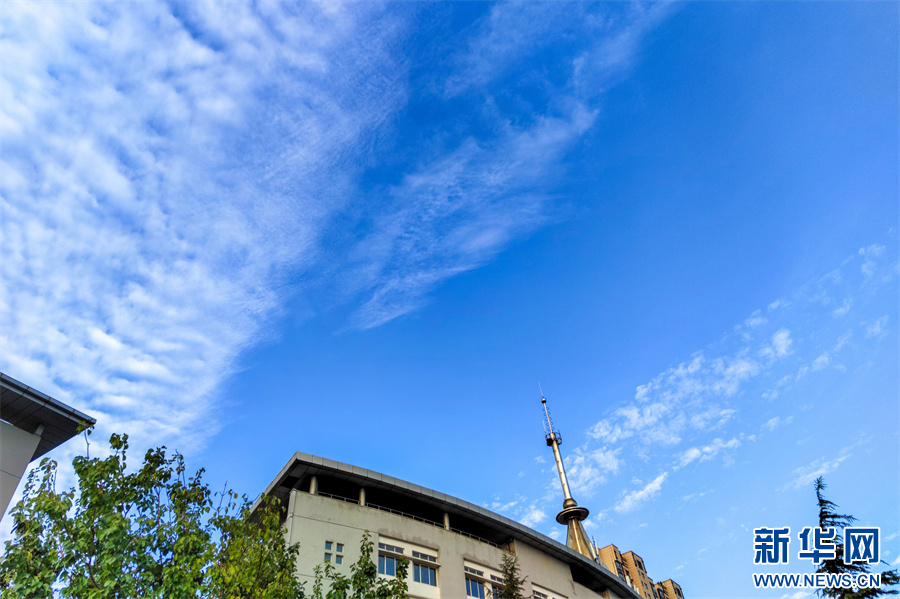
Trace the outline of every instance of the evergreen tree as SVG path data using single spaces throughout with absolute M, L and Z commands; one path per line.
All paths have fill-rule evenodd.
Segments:
M 504 552 L 502 559 L 501 567 L 500 567 L 503 580 L 503 585 L 495 595 L 495 599 L 525 599 L 523 593 L 522 587 L 526 579 L 521 577 L 517 558 L 512 552 Z
M 856 518 L 850 515 L 837 513 L 837 505 L 823 496 L 826 485 L 821 476 L 815 480 L 815 487 L 819 512 L 819 527 L 823 530 L 830 528 L 835 528 L 835 537 L 833 541 L 835 548 L 835 558 L 822 561 L 816 571 L 817 573 L 837 575 L 844 574 L 849 574 L 854 577 L 859 574 L 870 572 L 869 564 L 857 563 L 847 564 L 843 562 L 844 550 L 844 539 L 841 533 L 843 528 L 855 522 Z M 888 595 L 895 595 L 899 592 L 885 587 L 897 586 L 900 581 L 897 570 L 888 570 L 881 573 L 881 588 L 863 588 L 855 590 L 837 587 L 827 588 L 817 591 L 817 594 L 830 599 L 866 599 Z

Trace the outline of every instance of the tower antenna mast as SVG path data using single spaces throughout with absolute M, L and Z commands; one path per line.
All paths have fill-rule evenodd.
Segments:
M 541 400 L 547 427 L 545 436 L 547 445 L 552 448 L 564 495 L 563 509 L 556 516 L 557 523 L 567 525 L 567 545 L 584 556 L 596 561 L 599 557 L 594 544 L 589 539 L 581 522 L 589 516 L 589 509 L 579 506 L 571 494 L 562 458 L 559 449 L 563 437 L 553 426 L 546 400 L 541 389 Z

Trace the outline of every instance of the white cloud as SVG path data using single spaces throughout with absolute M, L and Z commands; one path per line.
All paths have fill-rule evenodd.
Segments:
M 402 207 L 379 217 L 374 231 L 357 249 L 359 265 L 350 272 L 349 283 L 371 298 L 357 311 L 355 323 L 361 328 L 376 327 L 424 305 L 425 296 L 445 279 L 478 267 L 491 258 L 512 239 L 527 233 L 547 220 L 546 208 L 550 196 L 543 190 L 551 180 L 565 151 L 594 123 L 596 112 L 575 103 L 563 118 L 539 118 L 531 127 L 519 129 L 508 126 L 500 138 L 489 143 L 468 139 L 452 152 L 423 165 L 391 191 L 393 204 Z
M 632 511 L 638 508 L 641 504 L 655 496 L 660 490 L 664 481 L 668 476 L 668 472 L 664 472 L 640 489 L 626 494 L 618 503 L 614 508 L 617 512 L 624 513 Z
M 500 3 L 492 6 L 488 16 L 477 25 L 479 30 L 458 58 L 461 67 L 445 81 L 446 94 L 452 96 L 460 94 L 474 87 L 481 87 L 499 76 L 512 65 L 539 49 L 542 41 L 565 23 L 567 13 L 549 4 L 539 3 L 512 4 Z
M 832 311 L 832 315 L 835 317 L 841 317 L 847 314 L 850 310 L 853 303 L 851 299 L 845 299 L 842 306 Z
M 710 460 L 724 450 L 734 449 L 740 446 L 740 442 L 736 437 L 726 442 L 720 438 L 716 438 L 709 444 L 699 447 L 693 447 L 683 452 L 679 460 L 678 468 L 683 467 L 697 460 L 704 461 Z
M 515 500 L 507 503 L 503 503 L 499 501 L 493 501 L 491 504 L 490 509 L 496 512 L 502 513 L 510 510 L 514 508 L 519 504 L 519 500 Z
M 782 358 L 791 353 L 791 348 L 793 341 L 790 337 L 790 331 L 787 329 L 779 329 L 772 337 L 770 345 L 761 349 L 759 355 L 770 360 Z
M 130 431 L 134 447 L 164 441 L 188 452 L 218 429 L 212 405 L 217 385 L 232 372 L 237 355 L 265 334 L 264 325 L 280 304 L 279 285 L 284 276 L 314 263 L 322 224 L 336 206 L 331 190 L 347 177 L 334 168 L 355 141 L 402 105 L 404 88 L 399 79 L 375 96 L 375 88 L 401 73 L 383 42 L 346 11 L 322 12 L 314 5 L 282 13 L 282 5 L 186 4 L 143 3 L 134 5 L 13 3 L 5 7 L 2 18 L 4 160 L 2 167 L 2 275 L 4 295 L 0 310 L 1 369 L 99 418 L 101 431 Z M 281 37 L 286 30 L 305 30 L 304 36 Z M 273 118 L 272 112 L 287 104 L 293 108 Z M 282 69 L 291 69 L 293 77 L 274 77 Z
M 870 324 L 866 325 L 866 332 L 865 336 L 869 338 L 882 336 L 885 332 L 889 317 L 888 315 L 883 315 Z
M 605 444 L 617 443 L 635 436 L 644 444 L 670 445 L 679 443 L 685 430 L 711 431 L 722 428 L 731 418 L 736 411 L 721 405 L 721 401 L 737 394 L 744 383 L 761 373 L 764 367 L 749 356 L 749 348 L 744 347 L 731 356 L 721 356 L 708 361 L 701 352 L 695 353 L 690 360 L 661 373 L 648 383 L 637 387 L 635 395 L 636 403 L 617 408 L 610 416 L 598 422 L 589 429 L 588 436 Z M 786 355 L 791 339 L 776 333 L 774 344 L 780 349 L 780 353 L 765 345 L 777 359 Z
M 762 316 L 760 310 L 756 310 L 744 321 L 743 326 L 747 328 L 755 328 L 760 326 L 768 322 L 766 318 Z
M 465 138 L 419 157 L 393 187 L 377 191 L 385 200 L 378 211 L 354 205 L 353 184 L 369 158 L 367 141 L 405 105 L 407 73 L 396 50 L 403 19 L 377 5 L 307 5 L 192 3 L 176 5 L 152 2 L 130 5 L 14 3 L 3 10 L 3 99 L 0 121 L 5 150 L 2 162 L 2 275 L 5 291 L 0 310 L 1 369 L 101 418 L 101 429 L 136 431 L 135 446 L 165 441 L 188 452 L 216 431 L 216 391 L 243 350 L 267 336 L 267 325 L 282 307 L 286 279 L 338 286 L 344 301 L 360 301 L 352 322 L 359 328 L 375 327 L 423 306 L 428 293 L 447 278 L 482 265 L 511 241 L 549 221 L 550 186 L 561 172 L 564 155 L 596 121 L 596 96 L 554 94 L 554 108 L 520 125 L 497 113 L 492 136 Z M 569 26 L 566 8 L 534 5 L 523 11 L 497 5 L 460 60 L 461 91 L 482 85 L 529 52 L 536 38 L 523 38 L 522 19 L 533 25 Z M 604 35 L 586 38 L 596 45 L 630 27 L 634 43 L 663 13 L 639 9 L 627 19 L 604 28 Z M 336 220 L 349 221 L 366 218 L 368 234 L 358 243 L 323 235 Z
M 546 519 L 546 515 L 544 511 L 536 507 L 532 506 L 519 520 L 520 523 L 528 527 L 533 527 Z
M 580 449 L 566 460 L 566 473 L 574 495 L 590 497 L 598 486 L 606 481 L 606 474 L 617 474 L 621 465 L 621 461 L 617 454 L 621 453 L 621 448 L 610 450 L 605 447 L 584 453 Z
M 876 259 L 881 256 L 885 248 L 883 245 L 874 244 L 859 250 L 859 255 L 864 256 L 864 261 L 861 267 L 861 271 L 866 277 L 870 277 L 875 272 L 877 264 Z
M 778 427 L 782 425 L 791 423 L 793 420 L 793 416 L 790 416 L 784 419 L 778 416 L 775 416 L 762 425 L 761 430 L 768 431 L 770 432 L 774 430 Z
M 785 486 L 790 488 L 799 489 L 804 488 L 810 485 L 818 477 L 823 476 L 833 471 L 844 461 L 849 457 L 848 453 L 831 460 L 820 459 L 814 461 L 807 466 L 798 468 L 794 471 L 795 478 Z
M 829 354 L 826 352 L 819 355 L 812 363 L 812 370 L 817 371 L 826 368 L 829 364 L 831 360 Z
M 627 5 L 631 12 L 626 18 L 627 24 L 610 35 L 604 36 L 601 42 L 581 54 L 573 61 L 574 67 L 573 83 L 580 94 L 589 95 L 608 88 L 632 66 L 638 57 L 642 41 L 647 32 L 657 26 L 659 22 L 668 17 L 675 8 L 673 3 L 660 2 L 651 5 L 635 4 Z

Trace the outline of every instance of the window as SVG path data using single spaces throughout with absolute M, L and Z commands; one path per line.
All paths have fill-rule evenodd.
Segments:
M 436 569 L 425 565 L 415 564 L 413 566 L 414 581 L 432 586 L 436 586 Z
M 396 576 L 397 557 L 385 554 L 385 552 L 401 555 L 404 553 L 404 548 L 383 543 L 379 543 L 378 572 L 388 576 Z
M 490 578 L 492 582 L 491 586 L 494 593 L 497 594 L 502 590 L 503 584 L 503 579 L 495 575 L 491 574 Z
M 464 568 L 465 572 L 472 574 L 476 576 L 483 577 L 484 573 L 481 571 L 465 566 Z
M 436 558 L 430 555 L 424 554 L 417 551 L 412 551 L 412 557 L 415 558 L 425 560 L 436 563 Z
M 325 551 L 324 560 L 327 562 L 332 562 L 340 566 L 343 562 L 343 555 L 341 555 L 343 551 L 343 543 L 335 543 L 332 541 L 325 541 Z M 333 555 L 332 550 L 336 545 L 336 555 Z
M 480 599 L 485 599 L 485 591 L 483 583 L 479 581 L 470 578 L 466 578 L 466 596 L 473 597 Z M 465 569 L 469 571 L 469 568 Z
M 541 592 L 535 590 L 534 592 L 533 590 L 533 598 L 536 599 L 548 599 L 547 595 Z
M 618 576 L 623 579 L 625 578 L 623 571 L 621 562 L 619 561 L 615 561 L 615 563 L 617 571 Z
M 394 546 L 382 543 L 380 542 L 378 546 L 380 550 L 388 551 L 400 554 L 404 554 L 404 549 L 399 547 Z
M 396 576 L 396 569 L 397 559 L 391 556 L 379 555 L 378 562 L 378 573 L 390 576 Z

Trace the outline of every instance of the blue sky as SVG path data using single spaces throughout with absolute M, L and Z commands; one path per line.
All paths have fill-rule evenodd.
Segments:
M 772 596 L 751 587 L 753 527 L 815 524 L 813 478 L 824 474 L 831 498 L 863 523 L 882 527 L 885 560 L 900 564 L 900 380 L 898 376 L 898 5 L 894 3 L 395 3 L 217 3 L 5 3 L 2 16 L 2 83 L 0 369 L 99 418 L 97 437 L 127 431 L 137 449 L 163 444 L 183 451 L 217 489 L 225 483 L 252 496 L 299 450 L 378 470 L 481 504 L 564 540 L 553 519 L 562 495 L 541 433 L 539 380 L 564 439 L 563 451 L 577 501 L 593 511 L 587 529 L 596 539 L 642 555 L 654 580 L 677 579 L 689 597 Z M 55 453 L 63 461 L 84 449 L 74 442 Z M 811 569 L 793 559 L 786 572 Z

